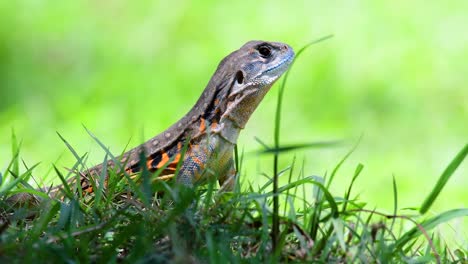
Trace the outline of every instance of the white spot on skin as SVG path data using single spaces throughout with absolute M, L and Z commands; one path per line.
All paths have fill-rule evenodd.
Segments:
M 178 126 L 179 128 L 182 127 L 182 123 L 179 123 Z
M 157 140 L 153 140 L 152 143 L 153 146 L 155 146 L 159 144 L 159 141 Z
M 168 138 L 172 135 L 168 132 L 166 132 L 165 135 L 166 138 Z

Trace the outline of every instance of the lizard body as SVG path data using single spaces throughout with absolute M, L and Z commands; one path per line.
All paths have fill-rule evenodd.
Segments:
M 121 164 L 117 165 L 112 160 L 105 164 L 100 164 L 81 173 L 81 188 L 86 193 L 93 193 L 91 181 L 97 182 L 97 176 L 102 174 L 104 168 L 111 169 L 120 166 L 116 171 L 120 173 L 137 174 L 142 168 L 141 164 L 145 164 L 149 171 L 153 172 L 165 165 L 164 171 L 160 174 L 159 178 L 170 177 L 174 175 L 177 165 L 180 161 L 180 170 L 177 176 L 178 182 L 188 185 L 211 176 L 216 176 L 222 187 L 231 190 L 235 184 L 234 177 L 236 173 L 233 160 L 233 150 L 239 134 L 255 109 L 273 84 L 288 68 L 294 57 L 294 53 L 291 47 L 286 44 L 276 42 L 250 41 L 223 59 L 197 102 L 187 114 L 166 130 L 141 145 L 130 150 L 116 159 Z M 186 142 L 188 146 L 182 161 L 181 151 Z M 144 152 L 145 162 L 140 162 L 141 152 Z

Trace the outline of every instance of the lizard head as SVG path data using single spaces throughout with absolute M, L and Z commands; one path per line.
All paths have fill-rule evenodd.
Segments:
M 249 41 L 238 50 L 229 55 L 225 60 L 231 69 L 233 76 L 233 83 L 230 92 L 230 96 L 235 95 L 246 89 L 253 88 L 258 88 L 269 87 L 286 71 L 293 60 L 294 56 L 293 48 L 286 44 L 277 42 L 255 41 Z
M 238 128 L 243 128 L 251 115 L 270 88 L 273 84 L 290 66 L 294 58 L 294 51 L 289 45 L 277 42 L 255 41 L 251 41 L 243 45 L 239 50 L 235 51 L 225 58 L 220 64 L 217 71 L 222 72 L 226 85 L 222 94 L 225 108 L 223 112 L 222 119 L 229 118 Z

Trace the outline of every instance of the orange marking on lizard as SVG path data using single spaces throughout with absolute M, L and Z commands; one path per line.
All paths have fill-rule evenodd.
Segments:
M 177 147 L 177 153 L 174 158 L 172 162 L 168 165 L 168 169 L 175 169 L 177 165 L 180 160 L 181 156 L 182 142 L 178 142 Z
M 149 171 L 150 171 L 154 168 L 152 168 L 152 163 L 153 159 L 148 159 L 146 163 L 146 166 Z
M 214 120 L 213 121 L 211 124 L 211 130 L 213 130 L 217 128 L 218 123 Z
M 94 187 L 90 186 L 89 187 L 84 190 L 84 191 L 88 193 L 88 194 L 93 192 L 93 188 Z
M 179 162 L 181 157 L 181 153 L 177 153 L 175 157 L 173 162 L 171 163 L 177 164 Z
M 201 118 L 200 124 L 199 131 L 202 132 L 206 129 L 205 119 L 203 118 Z
M 175 168 L 180 160 L 181 156 L 181 154 L 179 153 L 177 153 L 174 159 L 168 166 L 169 167 L 173 167 Z
M 169 157 L 166 152 L 163 152 L 162 155 L 161 161 L 157 164 L 156 168 L 159 168 L 163 166 L 169 161 Z

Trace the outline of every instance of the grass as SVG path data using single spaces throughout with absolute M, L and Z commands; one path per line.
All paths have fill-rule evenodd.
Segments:
M 234 192 L 218 193 L 215 182 L 189 188 L 170 182 L 140 180 L 139 184 L 128 178 L 111 173 L 107 188 L 98 187 L 94 197 L 82 197 L 74 184 L 63 185 L 63 199 L 49 199 L 45 194 L 39 195 L 37 205 L 13 205 L 6 199 L 13 193 L 15 188 L 37 194 L 26 181 L 31 176 L 31 168 L 19 174 L 19 147 L 14 147 L 11 165 L 2 175 L 1 191 L 0 260 L 5 263 L 55 262 L 176 262 L 245 263 L 283 262 L 350 263 L 466 263 L 468 254 L 465 245 L 447 245 L 434 229 L 438 226 L 455 218 L 468 216 L 468 208 L 454 209 L 429 217 L 423 215 L 423 209 L 428 209 L 437 197 L 433 193 L 439 192 L 445 182 L 438 182 L 429 196 L 420 206 L 421 215 L 416 209 L 407 214 L 399 214 L 397 185 L 394 181 L 394 212 L 390 214 L 366 207 L 366 203 L 353 194 L 353 185 L 365 166 L 359 163 L 350 179 L 349 187 L 343 195 L 332 194 L 326 186 L 331 186 L 333 177 L 306 177 L 301 167 L 294 162 L 280 172 L 280 178 L 289 175 L 288 183 L 278 187 L 276 195 L 272 190 L 273 180 L 259 188 L 245 181 Z M 455 157 L 441 176 L 441 180 L 448 179 L 468 153 L 468 144 Z M 272 223 L 276 217 L 278 222 L 276 251 L 272 242 Z M 281 214 L 274 214 L 273 197 L 278 197 L 281 205 Z M 83 166 L 83 159 L 78 155 L 75 168 Z M 340 166 L 346 157 L 336 167 L 332 174 L 338 174 Z M 301 197 L 312 185 L 314 190 Z M 62 171 L 57 169 L 56 173 L 63 179 Z M 291 180 L 295 174 L 298 180 Z
M 36 190 L 29 183 L 36 165 L 27 166 L 20 156 L 21 145 L 12 132 L 12 159 L 0 178 L 0 261 L 7 263 L 56 262 L 94 262 L 162 263 L 166 262 L 187 263 L 269 263 L 273 262 L 360 263 L 468 263 L 468 251 L 465 242 L 446 243 L 434 228 L 453 219 L 468 216 L 468 208 L 451 209 L 433 216 L 425 215 L 449 179 L 468 154 L 468 145 L 464 146 L 447 167 L 431 192 L 423 202 L 403 214 L 398 206 L 398 183 L 393 179 L 393 213 L 387 213 L 368 206 L 352 191 L 365 166 L 357 163 L 354 175 L 346 175 L 351 180 L 344 194 L 331 193 L 330 188 L 342 165 L 352 153 L 355 147 L 338 163 L 329 176 L 306 176 L 303 165 L 298 165 L 295 158 L 286 168 L 279 168 L 278 161 L 280 153 L 306 147 L 326 147 L 335 143 L 313 143 L 283 146 L 279 143 L 280 108 L 286 77 L 279 92 L 274 147 L 263 144 L 262 153 L 273 155 L 274 174 L 265 185 L 256 187 L 242 175 L 235 192 L 218 192 L 214 181 L 191 188 L 171 182 L 151 181 L 159 172 L 152 175 L 146 170 L 134 180 L 127 176 L 121 177 L 111 170 L 107 187 L 103 189 L 104 174 L 94 181 L 102 184 L 94 186 L 95 196 L 83 196 L 78 185 L 66 181 L 71 177 L 80 177 L 70 171 L 83 170 L 86 166 L 86 155 L 79 155 L 63 137 L 59 135 L 76 159 L 76 163 L 67 171 L 54 167 L 55 172 L 63 184 L 60 199 L 50 199 L 46 193 Z M 19 193 L 33 194 L 37 200 L 32 203 L 13 203 L 7 198 Z M 104 160 L 115 159 L 102 142 L 89 133 L 106 152 Z M 236 151 L 236 167 L 241 171 L 243 156 Z M 286 185 L 279 186 L 279 178 L 288 176 Z

